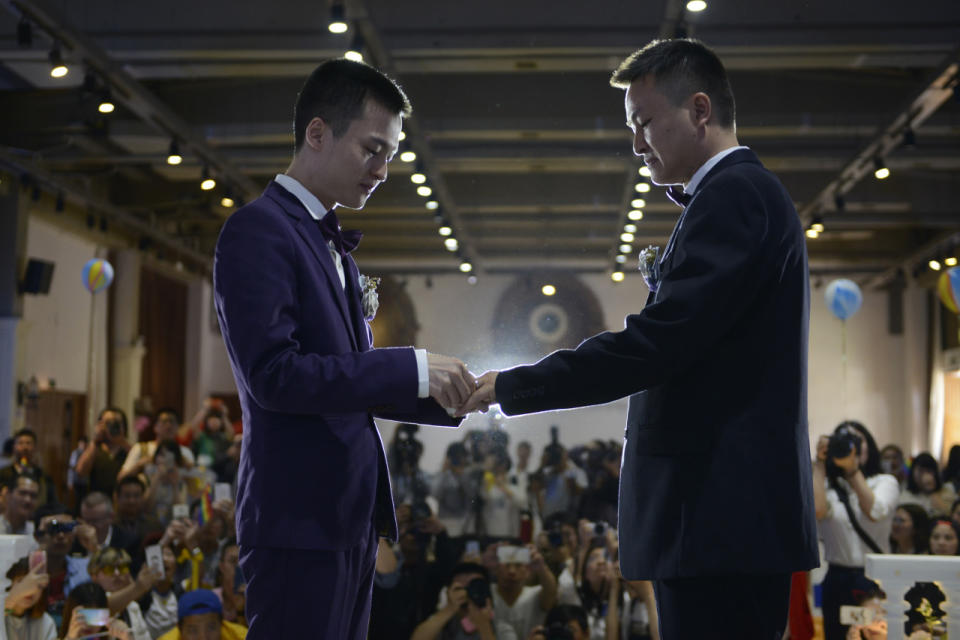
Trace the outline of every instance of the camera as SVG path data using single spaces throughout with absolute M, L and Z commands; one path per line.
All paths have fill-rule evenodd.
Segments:
M 843 427 L 829 437 L 827 452 L 828 459 L 845 458 L 855 451 L 858 456 L 861 454 L 861 438 L 851 429 L 847 427 Z
M 115 437 L 123 435 L 123 426 L 120 421 L 115 419 L 111 419 L 106 421 L 105 426 L 107 431 L 111 437 Z
M 560 529 L 556 529 L 547 532 L 548 541 L 552 547 L 557 548 L 563 546 L 564 542 L 563 533 Z
M 490 586 L 487 580 L 483 578 L 477 577 L 470 581 L 465 587 L 468 599 L 478 607 L 482 608 L 486 606 L 488 600 L 492 598 Z
M 554 467 L 560 464 L 563 456 L 564 448 L 559 442 L 558 427 L 554 425 L 550 427 L 551 440 L 549 444 L 545 447 L 544 452 L 543 465 L 546 467 Z
M 572 632 L 566 624 L 561 622 L 553 622 L 546 628 L 544 636 L 546 640 L 573 640 L 574 637 Z
M 607 532 L 607 523 L 603 521 L 599 521 L 594 524 L 594 535 L 600 537 L 605 537 Z

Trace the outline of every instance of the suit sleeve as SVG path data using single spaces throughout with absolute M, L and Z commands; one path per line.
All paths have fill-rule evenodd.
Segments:
M 374 412 L 375 417 L 400 422 L 406 422 L 436 426 L 458 427 L 464 418 L 453 418 L 432 398 L 418 399 L 415 411 L 411 412 L 382 412 L 378 410 Z
M 297 288 L 300 272 L 292 233 L 287 224 L 261 209 L 250 207 L 234 214 L 225 225 L 217 245 L 214 269 L 215 298 L 223 334 L 237 378 L 261 408 L 287 413 L 330 414 L 370 411 L 372 407 L 390 407 L 398 411 L 415 411 L 417 399 L 417 374 L 413 348 L 390 348 L 332 354 L 304 353 L 297 338 L 302 321 Z
M 769 231 L 766 206 L 755 186 L 748 179 L 726 178 L 711 181 L 688 210 L 660 284 L 657 301 L 625 319 L 624 331 L 604 332 L 586 340 L 574 350 L 559 350 L 533 365 L 519 367 L 502 372 L 497 378 L 496 395 L 503 411 L 509 415 L 579 407 L 609 402 L 657 385 L 691 365 L 700 354 L 732 328 L 757 295 L 764 278 L 763 251 Z

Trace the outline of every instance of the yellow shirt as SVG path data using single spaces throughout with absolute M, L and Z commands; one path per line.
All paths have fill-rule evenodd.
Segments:
M 221 626 L 221 640 L 244 640 L 247 633 L 247 628 L 238 624 L 226 621 L 222 621 Z M 181 640 L 180 631 L 178 627 L 174 627 L 173 629 L 160 637 L 159 640 Z

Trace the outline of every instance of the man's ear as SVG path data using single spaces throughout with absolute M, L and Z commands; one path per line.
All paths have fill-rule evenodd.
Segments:
M 308 124 L 305 131 L 304 143 L 314 150 L 319 151 L 331 133 L 329 127 L 321 117 L 317 116 L 312 119 Z
M 694 125 L 698 128 L 707 124 L 712 116 L 712 104 L 708 95 L 702 92 L 697 92 L 691 97 L 692 103 L 691 116 Z

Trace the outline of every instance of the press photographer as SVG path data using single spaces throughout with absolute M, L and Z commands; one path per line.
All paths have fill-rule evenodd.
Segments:
M 490 582 L 486 569 L 478 564 L 464 563 L 456 566 L 452 572 L 445 594 L 445 601 L 441 608 L 416 628 L 410 640 L 518 640 L 518 636 L 510 625 L 498 619 L 495 613 L 491 598 Z
M 396 504 L 406 503 L 415 504 L 424 500 L 429 494 L 429 485 L 423 471 L 418 467 L 424 448 L 423 443 L 416 436 L 420 426 L 413 424 L 404 423 L 397 426 L 389 448 L 388 457 L 394 500 Z

